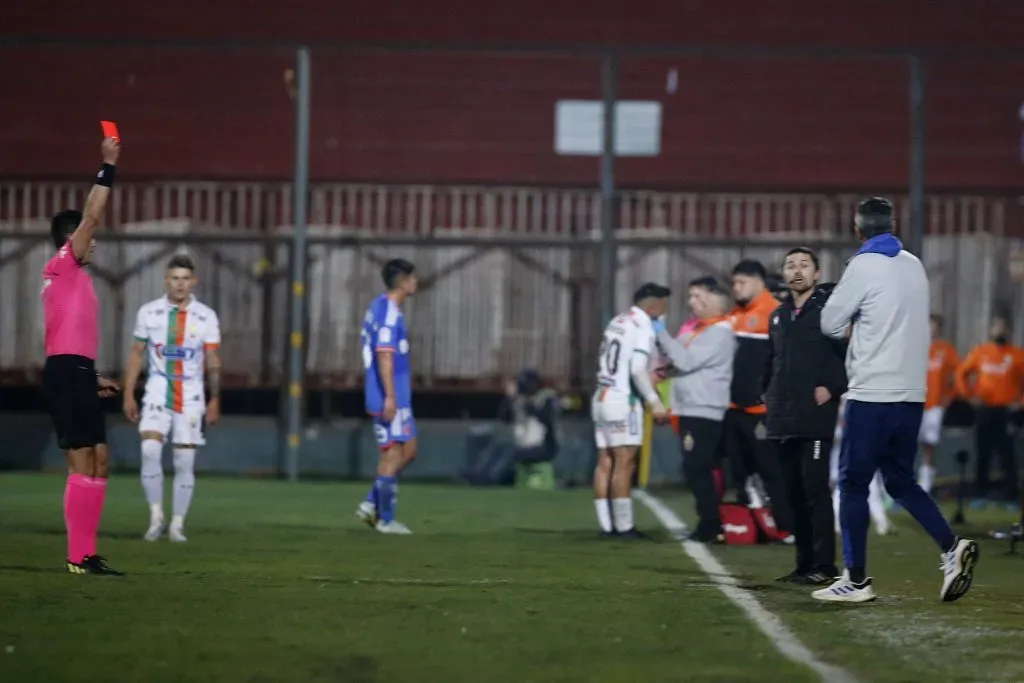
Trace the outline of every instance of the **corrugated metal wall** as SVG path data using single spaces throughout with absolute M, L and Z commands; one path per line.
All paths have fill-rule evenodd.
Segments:
M 598 325 L 595 252 L 577 247 L 597 239 L 601 206 L 597 193 L 516 187 L 490 189 L 427 187 L 325 185 L 314 187 L 311 233 L 318 236 L 379 235 L 424 237 L 422 246 L 395 248 L 315 245 L 311 248 L 309 362 L 314 382 L 346 387 L 359 383 L 359 326 L 367 304 L 380 288 L 379 269 L 384 260 L 400 254 L 416 262 L 424 280 L 423 292 L 408 304 L 414 367 L 420 384 L 493 384 L 527 364 L 538 367 L 545 376 L 576 386 L 589 381 Z M 219 310 L 223 328 L 226 369 L 236 383 L 277 383 L 283 363 L 288 310 L 284 280 L 266 277 L 287 272 L 288 248 L 236 243 L 200 243 L 191 237 L 217 228 L 258 237 L 290 232 L 291 194 L 286 186 L 193 184 L 189 185 L 123 185 L 114 196 L 111 219 L 119 234 L 181 234 L 180 242 L 99 241 L 96 282 L 102 306 L 104 336 L 99 366 L 117 369 L 128 345 L 137 306 L 161 294 L 163 263 L 182 244 L 199 261 L 199 297 Z M 688 280 L 707 273 L 724 276 L 740 257 L 761 258 L 769 267 L 781 262 L 785 248 L 757 246 L 760 240 L 780 240 L 794 245 L 846 235 L 856 197 L 823 195 L 753 195 L 626 192 L 619 209 L 620 236 L 681 239 L 681 247 L 621 248 L 617 288 L 619 305 L 626 308 L 631 290 L 644 280 L 661 279 L 681 291 Z M 934 308 L 946 314 L 952 338 L 964 349 L 982 336 L 994 301 L 1022 310 L 1024 299 L 1008 278 L 1007 262 L 1017 243 L 1003 236 L 1015 206 L 1009 199 L 963 196 L 930 198 L 925 260 L 932 278 Z M 0 308 L 0 374 L 39 368 L 42 361 L 40 271 L 51 251 L 42 240 L 25 241 L 0 238 L 0 288 L 8 302 Z M 44 232 L 47 215 L 77 198 L 72 187 L 41 184 L 0 185 L 0 231 Z M 488 240 L 498 234 L 506 238 L 559 237 L 566 246 L 550 249 L 495 247 Z M 835 247 L 822 254 L 826 278 L 837 278 L 852 248 Z M 431 246 L 429 236 L 475 237 L 479 244 L 463 247 Z M 120 287 L 106 282 L 133 268 L 137 270 Z M 673 305 L 672 319 L 686 315 L 681 294 Z M 900 197 L 898 209 L 905 216 L 907 203 Z

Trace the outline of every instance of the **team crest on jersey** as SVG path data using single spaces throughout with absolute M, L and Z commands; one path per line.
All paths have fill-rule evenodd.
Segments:
M 757 326 L 760 319 L 756 316 L 752 316 L 747 319 L 747 327 L 750 329 L 756 329 Z
M 759 421 L 755 429 L 755 436 L 757 440 L 765 440 L 767 436 L 767 431 L 765 426 L 763 422 Z
M 689 452 L 693 450 L 695 446 L 695 442 L 692 434 L 688 432 L 684 437 L 682 444 L 684 451 Z

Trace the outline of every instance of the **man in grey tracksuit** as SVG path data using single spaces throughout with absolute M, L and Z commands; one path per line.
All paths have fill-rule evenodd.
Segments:
M 708 543 L 724 543 L 713 473 L 715 455 L 722 433 L 722 421 L 729 404 L 736 342 L 732 324 L 727 315 L 731 305 L 729 294 L 716 286 L 706 288 L 699 322 L 695 328 L 676 339 L 667 334 L 663 321 L 654 321 L 659 350 L 672 364 L 671 413 L 679 417 L 679 433 L 683 454 L 683 472 L 694 493 L 699 522 L 690 539 Z

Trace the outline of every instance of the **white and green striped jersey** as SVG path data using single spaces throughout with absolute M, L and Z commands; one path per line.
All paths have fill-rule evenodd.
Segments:
M 145 304 L 138 310 L 134 333 L 135 340 L 146 343 L 149 367 L 144 402 L 160 405 L 180 413 L 183 409 L 206 405 L 203 386 L 206 349 L 219 348 L 221 337 L 218 317 L 212 309 L 193 298 L 177 307 L 166 296 Z

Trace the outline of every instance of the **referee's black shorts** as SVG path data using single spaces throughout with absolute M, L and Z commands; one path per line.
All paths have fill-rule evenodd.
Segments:
M 47 357 L 43 372 L 43 392 L 48 404 L 59 446 L 63 450 L 86 448 L 106 443 L 105 417 L 98 393 L 97 375 L 94 360 L 76 355 L 56 355 Z

